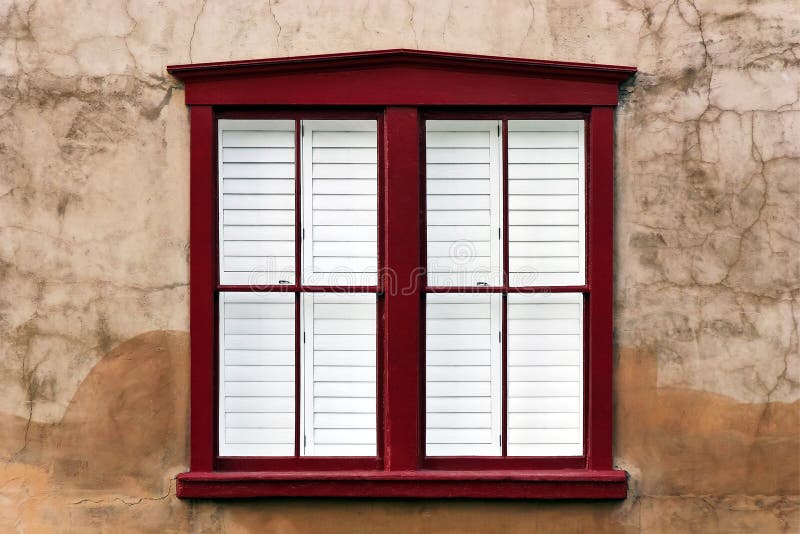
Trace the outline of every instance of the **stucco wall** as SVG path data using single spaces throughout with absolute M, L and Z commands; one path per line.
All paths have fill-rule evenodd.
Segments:
M 0 493 L 0 531 L 244 531 L 254 528 L 279 532 L 531 532 L 537 530 L 603 532 L 779 532 L 800 529 L 800 363 L 798 355 L 800 300 L 800 6 L 794 1 L 480 0 L 283 0 L 279 1 L 1 0 L 0 5 Z M 187 467 L 188 294 L 188 116 L 180 84 L 165 73 L 166 64 L 388 48 L 398 47 L 636 65 L 641 73 L 624 91 L 617 117 L 615 462 L 631 474 L 630 499 L 619 503 L 568 503 L 308 500 L 193 503 L 176 500 L 173 476 Z

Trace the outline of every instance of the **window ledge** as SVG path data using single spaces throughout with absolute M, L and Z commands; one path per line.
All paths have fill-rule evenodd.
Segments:
M 185 472 L 177 476 L 177 497 L 182 498 L 318 497 L 428 498 L 534 499 L 624 499 L 627 495 L 627 473 L 621 470 L 580 470 L 523 471 L 409 471 L 395 472 L 373 471 L 235 472 Z

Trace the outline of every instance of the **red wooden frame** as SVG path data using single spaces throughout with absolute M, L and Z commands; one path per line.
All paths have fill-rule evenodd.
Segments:
M 508 193 L 508 121 L 524 119 L 568 119 L 588 121 L 588 114 L 575 112 L 499 111 L 430 110 L 424 113 L 423 119 L 459 119 L 463 120 L 500 119 L 502 140 L 501 151 L 503 208 L 501 221 L 502 229 L 502 284 L 494 286 L 425 286 L 424 293 L 502 293 L 502 317 L 501 346 L 502 370 L 501 457 L 423 457 L 423 467 L 431 469 L 470 470 L 503 469 L 577 469 L 586 467 L 588 454 L 577 457 L 535 457 L 507 456 L 507 399 L 508 395 L 507 364 L 507 293 L 582 293 L 587 300 L 592 289 L 588 283 L 581 286 L 509 286 Z M 586 395 L 584 395 L 583 424 L 585 445 L 587 436 L 588 411 L 586 407 Z M 421 264 L 426 265 L 427 261 L 425 245 L 428 239 L 423 235 L 421 242 L 423 253 Z M 426 171 L 424 163 L 419 170 L 422 184 L 426 184 Z M 424 194 L 421 199 L 420 211 L 423 218 L 427 212 Z M 584 355 L 589 355 L 591 347 L 587 341 L 588 336 L 584 336 Z M 590 316 L 584 308 L 584 324 L 591 330 Z M 421 352 L 423 374 L 425 367 L 425 352 L 424 343 Z M 424 124 L 420 124 L 420 139 L 424 139 L 425 132 Z M 584 384 L 588 384 L 587 366 L 584 364 Z M 587 243 L 592 228 L 586 224 Z M 587 259 L 590 254 L 587 244 Z M 425 327 L 424 322 L 421 326 L 423 333 Z M 425 154 L 424 147 L 421 153 Z M 589 206 L 587 201 L 587 214 Z
M 177 496 L 186 498 L 285 496 L 537 498 L 625 498 L 627 490 L 626 473 L 612 468 L 612 328 L 613 120 L 619 84 L 637 72 L 635 68 L 406 50 L 383 51 L 174 66 L 167 70 L 185 83 L 186 102 L 190 109 L 191 212 L 190 216 L 191 442 L 190 472 L 178 475 Z M 379 241 L 380 272 L 393 271 L 394 276 L 380 276 L 378 285 L 346 289 L 378 293 L 378 318 L 385 323 L 378 336 L 378 456 L 373 458 L 219 458 L 217 452 L 216 355 L 218 291 L 251 291 L 249 287 L 219 285 L 217 270 L 216 119 L 221 118 L 355 118 L 379 116 Z M 454 111 L 475 118 L 501 119 L 533 117 L 584 118 L 587 122 L 587 283 L 578 287 L 473 288 L 469 290 L 511 292 L 572 291 L 586 294 L 585 458 L 424 458 L 424 292 L 453 291 L 449 288 L 425 288 L 424 210 L 424 182 L 420 179 L 424 161 L 423 118 L 451 115 Z M 298 276 L 296 284 L 263 289 L 291 292 L 345 290 L 326 286 L 302 287 Z M 410 291 L 399 291 L 412 280 L 417 280 Z

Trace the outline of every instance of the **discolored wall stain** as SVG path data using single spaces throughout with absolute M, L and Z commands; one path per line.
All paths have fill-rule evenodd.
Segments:
M 482 2 L 398 0 L 241 2 L 192 0 L 158 3 L 135 0 L 42 2 L 14 0 L 0 4 L 0 455 L 0 532 L 533 532 L 794 532 L 800 530 L 800 193 L 800 16 L 791 1 L 510 0 Z M 630 473 L 630 496 L 626 501 L 581 503 L 301 499 L 222 502 L 176 500 L 173 476 L 188 466 L 188 117 L 180 84 L 165 73 L 166 64 L 379 49 L 398 47 L 638 66 L 639 74 L 621 89 L 616 121 L 615 232 L 615 464 Z
M 544 530 L 551 532 L 633 532 L 646 525 L 648 531 L 673 531 L 689 528 L 708 528 L 720 519 L 737 526 L 737 514 L 764 533 L 776 526 L 795 524 L 800 517 L 800 500 L 791 496 L 800 493 L 800 439 L 796 430 L 800 421 L 800 403 L 746 404 L 705 393 L 674 388 L 660 389 L 655 384 L 655 356 L 642 350 L 622 350 L 617 378 L 617 456 L 623 467 L 632 467 L 631 496 L 627 502 L 550 503 L 524 502 L 303 499 L 248 500 L 233 502 L 180 501 L 175 497 L 173 477 L 188 465 L 188 335 L 182 331 L 155 331 L 137 336 L 119 345 L 102 358 L 79 387 L 61 422 L 50 424 L 32 423 L 25 452 L 17 453 L 13 435 L 25 432 L 25 419 L 5 416 L 0 422 L 8 431 L 1 443 L 3 457 L 14 456 L 2 472 L 6 482 L 0 489 L 0 497 L 16 505 L 29 530 L 57 528 L 67 510 L 74 528 L 103 529 L 133 528 L 156 532 L 168 524 L 176 531 L 218 529 L 231 533 L 258 530 L 281 532 L 525 532 Z

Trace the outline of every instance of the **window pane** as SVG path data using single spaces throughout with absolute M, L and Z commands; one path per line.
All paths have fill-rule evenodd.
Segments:
M 316 120 L 303 122 L 303 139 L 302 182 L 305 238 L 303 275 L 304 283 L 310 285 L 377 285 L 377 122 L 373 120 Z
M 220 365 L 219 448 L 221 456 L 292 456 L 294 452 L 295 388 L 295 295 L 291 293 L 224 293 L 220 293 Z
M 256 285 L 294 283 L 295 263 L 295 146 L 294 120 L 219 120 L 219 146 L 220 280 L 222 284 L 241 285 Z
M 433 456 L 501 455 L 501 419 L 502 399 L 501 347 L 499 336 L 502 317 L 501 294 L 434 294 L 426 294 L 426 455 Z
M 428 284 L 432 286 L 473 286 L 480 282 L 495 285 L 502 284 L 501 274 L 502 267 L 499 230 L 501 226 L 501 179 L 499 121 L 434 121 L 426 121 L 426 159 L 427 251 Z
M 304 392 L 303 427 L 305 431 L 303 454 L 318 456 L 373 456 L 377 454 L 376 441 L 376 295 L 347 293 L 304 293 L 303 298 L 303 327 L 305 340 L 303 344 L 304 370 Z
M 583 296 L 579 294 L 509 294 L 507 315 L 508 439 L 507 451 L 509 456 L 580 456 L 583 452 Z
M 527 120 L 508 122 L 508 145 L 509 282 L 513 286 L 556 285 L 581 285 L 585 283 L 585 206 L 584 122 L 580 120 Z

